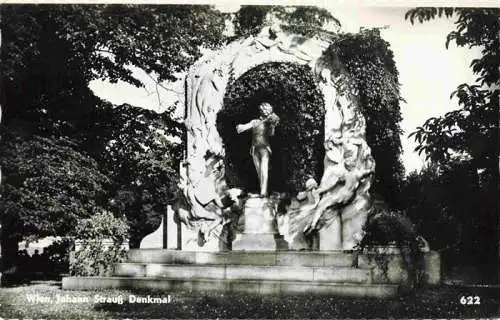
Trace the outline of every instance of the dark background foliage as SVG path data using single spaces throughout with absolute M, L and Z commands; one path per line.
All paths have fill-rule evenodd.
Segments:
M 447 48 L 450 42 L 455 42 L 458 47 L 479 48 L 482 56 L 471 61 L 470 66 L 477 79 L 472 83 L 460 84 L 451 95 L 458 98 L 458 108 L 439 117 L 430 118 L 411 135 L 418 144 L 416 151 L 425 154 L 431 164 L 419 173 L 411 173 L 404 186 L 403 197 L 410 216 L 417 224 L 419 232 L 427 236 L 433 247 L 441 251 L 444 257 L 445 269 L 458 264 L 479 266 L 484 281 L 498 283 L 498 255 L 499 169 L 498 165 L 499 153 L 498 115 L 499 109 L 499 82 L 498 55 L 500 23 L 498 19 L 500 12 L 499 8 L 416 8 L 407 12 L 406 17 L 412 24 L 416 21 L 423 22 L 443 17 L 454 19 L 456 29 L 449 33 L 444 44 Z
M 318 182 L 321 177 L 323 166 L 324 146 L 323 148 L 324 132 L 323 122 L 325 111 L 324 102 L 309 67 L 290 63 L 276 63 L 272 62 L 258 66 L 248 71 L 230 85 L 224 100 L 224 106 L 217 116 L 217 127 L 225 145 L 226 155 L 225 161 L 228 184 L 240 187 L 250 185 L 252 190 L 257 190 L 258 181 L 254 166 L 249 152 L 251 144 L 251 132 L 247 131 L 238 135 L 235 129 L 237 124 L 246 123 L 259 116 L 258 106 L 262 102 L 269 102 L 280 119 L 275 135 L 272 140 L 272 167 L 270 179 L 270 190 L 281 192 L 295 192 L 304 188 L 304 184 L 308 177 L 314 177 Z

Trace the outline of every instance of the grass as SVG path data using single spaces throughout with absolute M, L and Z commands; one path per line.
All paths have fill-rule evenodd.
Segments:
M 227 294 L 212 292 L 199 293 L 183 292 L 163 292 L 116 290 L 88 291 L 61 291 L 59 282 L 39 282 L 15 287 L 0 288 L 0 319 L 21 318 L 42 319 L 83 319 L 162 318 L 370 318 L 497 318 L 500 314 L 500 305 L 497 298 L 500 292 L 500 288 L 472 288 L 445 286 L 421 289 L 411 294 L 390 299 L 350 298 L 343 298 L 328 296 L 293 295 L 289 296 L 263 296 L 244 294 Z M 171 302 L 163 304 L 131 304 L 126 301 L 122 304 L 110 303 L 94 303 L 95 294 L 107 297 L 122 296 L 126 298 L 130 294 L 157 297 L 171 295 Z M 30 303 L 27 299 L 27 294 L 36 294 L 53 298 L 57 295 L 66 295 L 89 298 L 90 302 L 80 303 Z M 459 300 L 461 296 L 480 296 L 481 305 L 462 306 Z

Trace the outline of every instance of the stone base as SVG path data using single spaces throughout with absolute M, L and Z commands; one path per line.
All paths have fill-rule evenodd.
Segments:
M 284 243 L 283 237 L 279 235 L 275 214 L 277 203 L 277 199 L 269 198 L 254 197 L 249 199 L 245 202 L 242 220 L 243 220 L 243 233 L 237 234 L 232 244 L 232 251 L 274 251 L 287 248 Z
M 284 241 L 280 235 L 273 233 L 244 233 L 242 234 L 238 234 L 233 242 L 232 247 L 232 251 L 273 251 L 285 249 L 282 243 Z
M 407 282 L 407 277 L 403 273 L 401 262 L 396 256 L 396 251 L 391 249 L 385 253 L 388 257 L 387 277 L 382 277 L 381 270 L 376 258 L 371 259 L 368 253 L 360 253 L 337 251 L 326 252 L 322 251 L 313 252 L 273 251 L 194 252 L 158 249 L 131 249 L 128 262 L 115 265 L 113 277 L 64 277 L 62 283 L 62 289 L 67 290 L 125 289 L 160 290 L 171 292 L 197 291 L 243 292 L 258 294 L 312 294 L 317 295 L 321 294 L 352 297 L 375 297 L 379 298 L 394 297 L 400 293 L 399 288 Z M 433 284 L 439 283 L 439 254 L 431 251 L 425 253 L 426 283 Z
M 399 284 L 377 284 L 372 282 L 372 272 L 370 268 L 353 268 L 352 264 L 356 254 L 341 252 L 294 252 L 290 251 L 238 252 L 192 252 L 173 250 L 151 249 L 132 249 L 129 253 L 129 262 L 116 264 L 113 277 L 63 277 L 62 286 L 64 290 L 138 289 L 147 290 L 163 290 L 169 292 L 185 292 L 189 291 L 208 292 L 214 291 L 225 292 L 242 292 L 265 295 L 298 294 L 330 295 L 353 297 L 392 297 L 398 294 Z
M 277 203 L 276 199 L 256 197 L 247 199 L 244 206 L 243 216 L 244 222 L 244 233 L 261 234 L 278 234 L 277 224 L 275 214 Z

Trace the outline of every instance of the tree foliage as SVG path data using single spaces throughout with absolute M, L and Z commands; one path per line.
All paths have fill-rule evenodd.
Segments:
M 497 268 L 488 270 L 489 265 L 495 265 L 495 253 L 497 245 L 495 234 L 496 216 L 499 212 L 494 210 L 496 199 L 487 194 L 478 176 L 476 169 L 471 163 L 466 161 L 455 160 L 442 165 L 434 164 L 426 167 L 420 172 L 412 172 L 406 179 L 402 189 L 402 193 L 408 217 L 415 223 L 417 232 L 427 239 L 431 248 L 440 252 L 443 259 L 443 268 L 448 271 L 451 266 L 460 265 L 479 265 L 483 269 L 483 275 L 487 280 L 492 270 L 494 278 Z
M 159 223 L 159 215 L 170 201 L 178 178 L 176 172 L 180 152 L 178 142 L 166 140 L 165 136 L 180 137 L 181 131 L 170 108 L 162 115 L 128 106 L 115 108 L 95 97 L 87 86 L 92 79 L 122 80 L 137 86 L 143 85 L 132 73 L 128 66 L 134 65 L 150 73 L 159 80 L 173 80 L 201 55 L 201 47 L 210 48 L 223 43 L 224 15 L 208 6 L 202 6 L 56 5 L 1 5 L 2 49 L 0 71 L 2 88 L 0 102 L 5 110 L 3 126 L 13 135 L 2 137 L 11 149 L 19 148 L 27 150 L 17 154 L 5 154 L 5 189 L 14 192 L 17 187 L 10 176 L 22 169 L 26 162 L 36 166 L 37 161 L 47 162 L 53 160 L 62 167 L 68 162 L 81 161 L 75 184 L 83 192 L 90 192 L 90 179 L 97 179 L 91 169 L 96 169 L 109 186 L 104 192 L 106 203 L 97 204 L 93 201 L 82 201 L 67 193 L 58 169 L 44 172 L 46 181 L 51 182 L 51 193 L 47 195 L 41 185 L 30 193 L 23 189 L 16 195 L 31 204 L 29 214 L 16 216 L 16 224 L 9 232 L 27 235 L 69 234 L 76 219 L 90 215 L 89 207 L 105 206 L 117 213 L 126 212 L 130 223 L 134 226 L 132 234 L 132 244 Z M 68 228 L 51 223 L 55 219 L 45 203 L 35 201 L 46 196 L 48 200 L 73 204 L 68 217 L 59 221 Z M 72 144 L 67 153 L 58 151 L 62 140 Z M 25 180 L 38 176 L 34 168 L 27 171 Z M 36 135 L 36 139 L 23 143 L 23 136 Z M 36 152 L 28 151 L 37 146 L 33 141 L 44 144 Z M 11 205 L 9 198 L 2 198 L 2 205 Z M 2 212 L 2 219 L 9 218 Z M 23 226 L 30 226 L 27 232 Z
M 492 265 L 498 256 L 498 233 L 496 229 L 498 222 L 498 183 L 499 179 L 498 164 L 499 155 L 498 140 L 498 113 L 499 79 L 498 60 L 499 8 L 417 8 L 409 11 L 405 17 L 413 23 L 417 19 L 420 23 L 439 17 L 455 18 L 456 29 L 447 35 L 446 46 L 453 41 L 459 46 L 481 49 L 481 57 L 473 60 L 470 65 L 474 74 L 479 75 L 473 84 L 462 84 L 450 95 L 458 98 L 459 108 L 440 117 L 430 118 L 411 135 L 418 142 L 417 151 L 425 154 L 435 167 L 434 171 L 424 170 L 420 175 L 414 174 L 409 178 L 405 188 L 407 193 L 420 192 L 420 197 L 408 198 L 407 202 L 416 217 L 425 222 L 429 229 L 433 229 L 437 236 L 427 235 L 440 243 L 450 245 L 471 264 Z M 448 226 L 448 232 L 443 232 L 444 226 Z
M 430 118 L 424 124 L 411 134 L 419 144 L 416 150 L 420 153 L 424 152 L 429 159 L 442 163 L 457 155 L 470 156 L 478 169 L 486 169 L 488 174 L 495 174 L 498 170 L 498 107 L 499 85 L 498 52 L 499 42 L 498 37 L 500 24 L 498 20 L 500 10 L 487 8 L 476 9 L 472 8 L 418 8 L 409 11 L 405 16 L 413 23 L 416 18 L 422 22 L 444 15 L 448 17 L 456 16 L 456 30 L 447 35 L 446 46 L 453 41 L 459 46 L 480 47 L 482 55 L 479 59 L 474 59 L 470 65 L 473 72 L 479 76 L 474 84 L 461 84 L 452 95 L 458 98 L 460 109 L 448 113 L 441 117 Z
M 273 6 L 264 6 L 246 5 L 240 7 L 240 8 L 235 15 L 234 23 L 236 36 L 245 36 L 258 33 L 264 24 L 266 20 L 268 13 L 272 10 Z
M 407 205 L 407 212 L 410 218 L 415 222 L 418 233 L 428 240 L 432 248 L 439 251 L 450 248 L 457 250 L 461 242 L 467 239 L 463 234 L 466 228 L 467 218 L 472 205 L 471 199 L 478 195 L 477 181 L 474 181 L 474 173 L 457 163 L 441 172 L 436 166 L 428 166 L 418 173 L 413 171 L 407 178 L 403 189 L 403 195 Z
M 159 226 L 162 214 L 167 211 L 167 206 L 173 202 L 177 190 L 178 174 L 177 170 L 181 156 L 182 145 L 174 138 L 180 135 L 180 126 L 172 121 L 167 113 L 161 114 L 128 105 L 123 105 L 113 108 L 106 108 L 97 114 L 101 117 L 92 123 L 94 128 L 91 132 L 98 132 L 102 135 L 95 138 L 104 149 L 94 155 L 112 181 L 112 191 L 109 195 L 112 200 L 111 207 L 116 213 L 125 214 L 130 225 L 135 227 L 131 230 L 131 247 L 137 247 L 142 238 Z
M 237 37 L 253 35 L 257 34 L 263 26 L 271 22 L 273 19 L 280 24 L 282 28 L 301 34 L 312 36 L 312 35 L 325 32 L 324 26 L 330 22 L 340 27 L 340 21 L 333 16 L 328 10 L 312 6 L 269 6 L 243 5 L 234 16 L 235 33 Z
M 176 74 L 184 70 L 201 56 L 201 46 L 210 48 L 221 44 L 224 39 L 222 34 L 224 27 L 223 15 L 207 6 L 144 6 L 122 5 L 2 5 L 1 10 L 2 19 L 0 27 L 4 41 L 0 70 L 3 92 L 1 103 L 5 110 L 5 121 L 31 113 L 30 121 L 36 120 L 40 113 L 50 111 L 63 112 L 67 110 L 74 115 L 79 113 L 78 97 L 87 90 L 88 81 L 99 78 L 115 82 L 122 80 L 141 87 L 141 81 L 134 76 L 128 66 L 133 65 L 158 76 L 159 80 L 176 80 Z M 60 118 L 58 114 L 52 119 L 55 123 Z
M 4 174 L 3 189 L 0 205 L 3 228 L 8 231 L 9 238 L 19 240 L 24 237 L 35 236 L 65 235 L 74 233 L 74 225 L 79 218 L 88 217 L 101 208 L 107 201 L 105 197 L 110 181 L 100 170 L 96 161 L 84 154 L 75 150 L 72 143 L 64 139 L 50 139 L 38 136 L 24 136 L 4 132 L 1 147 L 0 163 Z

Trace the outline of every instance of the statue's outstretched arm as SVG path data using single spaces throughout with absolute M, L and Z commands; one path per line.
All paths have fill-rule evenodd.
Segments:
M 242 132 L 246 131 L 254 127 L 255 125 L 255 121 L 257 120 L 253 120 L 245 124 L 240 124 L 236 126 L 236 129 L 238 134 Z

